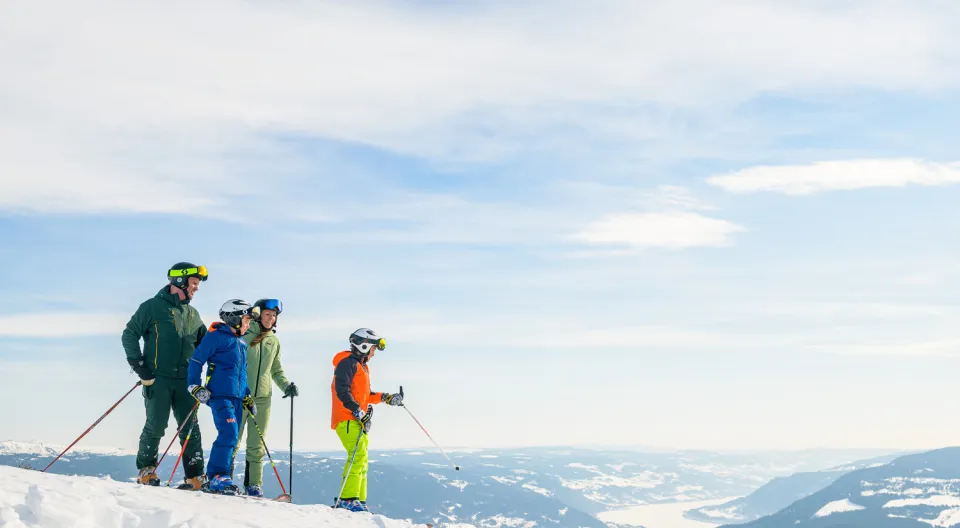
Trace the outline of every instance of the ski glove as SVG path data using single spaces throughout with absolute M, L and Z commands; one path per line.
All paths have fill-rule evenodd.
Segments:
M 287 386 L 284 391 L 284 398 L 291 396 L 295 397 L 299 397 L 299 390 L 293 382 L 290 382 Z
M 364 433 L 368 433 L 371 427 L 372 409 L 372 405 L 367 407 L 369 411 L 365 412 L 358 407 L 358 408 L 352 412 L 353 416 L 359 421 L 362 427 Z
M 384 393 L 382 396 L 382 402 L 392 406 L 397 406 L 402 405 L 403 395 L 399 393 L 390 394 Z
M 155 381 L 155 378 L 151 378 L 149 379 L 141 379 L 141 384 L 145 387 L 151 386 Z
M 192 385 L 187 388 L 195 399 L 202 403 L 207 403 L 211 396 L 210 392 L 204 387 L 196 385 Z
M 252 397 L 248 395 L 243 399 L 242 404 L 243 408 L 247 410 L 251 415 L 256 415 L 256 406 Z

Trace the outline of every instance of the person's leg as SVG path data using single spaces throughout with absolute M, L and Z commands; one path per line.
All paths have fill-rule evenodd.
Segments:
M 184 470 L 184 474 L 187 479 L 195 479 L 203 474 L 204 466 L 201 433 L 198 421 L 201 408 L 199 406 L 194 410 L 197 400 L 188 392 L 186 379 L 175 381 L 172 395 L 173 411 L 179 428 L 189 414 L 190 422 L 180 430 L 180 445 L 186 442 L 182 463 Z
M 362 463 L 362 469 L 360 475 L 361 480 L 359 492 L 359 500 L 365 504 L 367 499 L 367 476 L 369 467 L 368 454 L 368 443 L 369 439 L 368 435 L 365 434 L 361 436 L 356 458 L 355 463 L 356 464 Z
M 230 461 L 239 433 L 236 409 L 239 404 L 239 400 L 235 401 L 229 398 L 216 398 L 209 401 L 218 435 L 214 441 L 211 449 L 207 469 L 208 478 L 212 481 L 216 476 L 230 476 Z
M 265 436 L 269 425 L 271 406 L 271 398 L 258 398 L 254 400 L 258 411 L 254 416 L 256 423 L 248 417 L 246 448 L 247 476 L 245 480 L 248 485 L 257 486 L 262 486 L 263 460 L 265 452 L 259 433 L 256 428 L 257 424 Z
M 362 467 L 367 463 L 367 455 L 365 449 L 361 451 L 362 446 L 358 442 L 363 443 L 361 436 L 362 429 L 358 421 L 352 420 L 345 420 L 337 425 L 336 432 L 343 446 L 347 452 L 347 457 L 345 461 L 342 476 L 343 491 L 340 497 L 340 501 L 349 500 L 359 500 L 360 495 Z M 357 454 L 353 457 L 355 448 Z
M 171 393 L 169 384 L 166 378 L 157 377 L 152 385 L 142 387 L 146 414 L 144 426 L 141 432 L 136 463 L 137 468 L 140 472 L 140 483 L 158 485 L 160 480 L 156 477 L 155 471 L 158 461 L 158 450 L 160 441 L 163 436 L 168 423 L 171 406 Z

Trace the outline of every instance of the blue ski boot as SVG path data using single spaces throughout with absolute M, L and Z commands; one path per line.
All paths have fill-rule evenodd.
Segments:
M 207 482 L 207 489 L 209 492 L 229 495 L 235 495 L 240 490 L 233 482 L 230 476 L 226 475 L 216 475 Z
M 253 497 L 263 497 L 262 488 L 258 485 L 248 485 L 246 488 L 246 495 Z
M 337 506 L 338 509 L 346 509 L 352 512 L 364 512 L 368 511 L 365 504 L 361 503 L 358 499 L 344 499 L 339 501 L 339 503 Z

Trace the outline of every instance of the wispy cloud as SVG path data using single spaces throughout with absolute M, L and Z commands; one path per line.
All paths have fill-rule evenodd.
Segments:
M 960 183 L 960 162 L 940 163 L 906 159 L 858 159 L 820 162 L 804 165 L 766 166 L 752 167 L 727 174 L 714 176 L 707 179 L 708 183 L 736 193 L 745 193 L 766 191 L 794 195 L 807 195 L 831 191 L 851 190 L 875 187 L 901 187 L 909 185 L 936 186 Z
M 709 108 L 733 104 L 767 91 L 854 86 L 927 91 L 957 85 L 955 4 L 868 2 L 837 7 L 830 4 L 745 2 L 734 7 L 693 0 L 654 4 L 615 0 L 585 6 L 572 2 L 495 3 L 476 10 L 425 10 L 393 2 L 366 4 L 168 2 L 155 6 L 98 0 L 82 4 L 62 1 L 22 1 L 7 6 L 0 28 L 5 37 L 0 53 L 4 80 L 0 96 L 6 102 L 0 124 L 0 172 L 9 188 L 0 198 L 0 209 L 23 211 L 139 211 L 197 213 L 230 196 L 229 188 L 209 193 L 178 193 L 178 189 L 205 189 L 217 177 L 244 171 L 223 161 L 225 153 L 269 151 L 277 133 L 292 133 L 372 146 L 437 161 L 494 161 L 539 145 L 558 153 L 582 145 L 597 123 L 606 141 L 628 151 L 640 147 L 655 131 L 638 134 L 633 118 L 611 118 L 606 103 L 615 100 L 630 109 L 652 104 L 678 108 Z M 189 24 L 183 24 L 183 10 L 190 10 Z
M 591 224 L 571 237 L 573 240 L 598 245 L 614 245 L 636 248 L 661 247 L 677 249 L 695 247 L 718 247 L 731 245 L 734 234 L 746 229 L 729 221 L 717 219 L 690 212 L 670 212 L 668 213 L 629 213 L 609 215 Z

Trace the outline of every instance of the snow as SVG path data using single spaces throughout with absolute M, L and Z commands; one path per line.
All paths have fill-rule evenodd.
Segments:
M 596 515 L 600 520 L 607 523 L 639 525 L 650 528 L 713 528 L 719 526 L 718 524 L 702 522 L 683 517 L 684 512 L 702 507 L 716 505 L 734 500 L 740 497 L 727 497 L 727 498 L 699 501 L 679 502 L 660 504 L 652 504 L 602 512 Z
M 522 487 L 544 496 L 549 497 L 553 495 L 553 492 L 545 488 L 539 487 L 532 483 L 524 483 Z
M 960 506 L 960 497 L 949 495 L 933 495 L 933 496 L 922 498 L 898 499 L 889 501 L 882 507 L 887 508 L 899 508 L 911 506 L 944 506 L 955 507 Z
M 353 513 L 320 505 L 298 505 L 252 499 L 218 496 L 158 487 L 149 487 L 103 478 L 56 475 L 0 465 L 0 526 L 7 528 L 61 528 L 84 527 L 109 528 L 220 528 L 226 526 L 242 528 L 290 528 L 305 527 L 380 528 L 407 528 L 420 525 L 368 513 Z
M 832 514 L 852 511 L 863 510 L 865 507 L 851 502 L 848 498 L 842 500 L 832 501 L 824 506 L 813 515 L 817 518 L 828 516 Z
M 21 454 L 47 456 L 56 457 L 68 446 L 51 444 L 39 441 L 23 441 L 5 440 L 0 442 L 0 455 L 14 455 Z M 84 446 L 81 442 L 76 445 L 64 456 L 79 453 L 120 456 L 131 455 L 135 455 L 135 452 L 114 447 Z
M 960 524 L 960 508 L 951 508 L 941 511 L 936 519 L 931 520 L 919 519 L 923 522 L 930 524 L 935 527 L 943 527 L 948 528 Z

